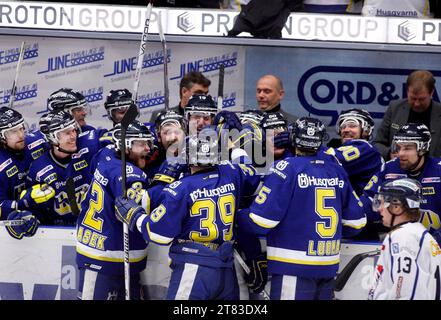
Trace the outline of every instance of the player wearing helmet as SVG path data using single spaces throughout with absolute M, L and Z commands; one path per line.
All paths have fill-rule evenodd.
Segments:
M 320 157 L 317 152 L 321 146 L 325 132 L 324 125 L 317 119 L 304 117 L 297 120 L 294 128 L 296 157 L 288 157 L 275 162 L 268 175 L 264 178 L 263 185 L 251 206 L 238 214 L 240 229 L 260 235 L 266 235 L 267 245 L 268 273 L 272 275 L 270 298 L 275 300 L 284 299 L 295 300 L 300 299 L 314 300 L 318 299 L 331 300 L 333 293 L 333 282 L 339 266 L 340 241 L 343 235 L 349 236 L 358 233 L 365 224 L 366 220 L 360 203 L 350 184 L 346 173 L 342 167 L 333 160 Z
M 81 196 L 87 187 L 91 179 L 91 173 L 89 169 L 90 161 L 96 150 L 83 145 L 78 136 L 79 129 L 77 123 L 71 114 L 66 111 L 60 109 L 44 114 L 40 123 L 41 129 L 50 145 L 50 149 L 31 164 L 28 176 L 28 184 L 31 186 L 36 184 L 45 183 L 54 188 L 55 192 L 55 198 L 40 206 L 39 217 L 44 224 L 66 224 L 71 225 L 75 223 L 77 217 L 73 215 L 69 202 L 65 188 L 65 183 L 68 177 L 74 178 L 77 202 L 80 202 Z M 83 139 L 89 138 L 85 135 Z
M 420 207 L 421 215 L 420 222 L 433 233 L 441 227 L 440 215 L 441 211 L 441 203 L 440 199 L 441 191 L 441 159 L 429 157 L 428 152 L 430 148 L 431 138 L 430 132 L 424 124 L 410 123 L 401 127 L 394 136 L 391 148 L 397 154 L 397 158 L 389 161 L 383 166 L 379 172 L 372 176 L 369 182 L 364 189 L 364 195 L 362 199 L 367 209 L 371 208 L 371 202 L 378 188 L 386 181 L 398 178 L 407 177 L 418 180 L 422 185 L 423 200 Z M 368 210 L 368 221 L 379 223 L 380 219 L 379 213 Z
M 23 116 L 17 111 L 7 107 L 2 107 L 0 110 L 0 183 L 2 187 L 0 189 L 0 220 L 14 220 L 21 219 L 26 221 L 25 225 L 7 227 L 8 232 L 15 238 L 20 239 L 24 236 L 28 237 L 34 235 L 38 227 L 39 222 L 35 216 L 31 214 L 28 210 L 34 211 L 39 204 L 50 200 L 55 194 L 53 189 L 42 184 L 38 184 L 26 189 L 26 177 L 31 162 L 30 155 L 39 148 L 39 142 L 32 145 L 25 145 L 26 133 L 26 128 Z

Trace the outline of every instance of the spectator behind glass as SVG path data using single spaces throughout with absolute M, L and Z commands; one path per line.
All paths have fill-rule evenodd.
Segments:
M 378 130 L 375 138 L 373 144 L 380 152 L 386 161 L 395 157 L 390 148 L 393 137 L 402 125 L 412 122 L 425 124 L 430 130 L 432 138 L 432 143 L 429 152 L 429 156 L 437 157 L 441 157 L 441 104 L 433 100 L 432 97 L 435 90 L 435 80 L 431 72 L 423 70 L 418 70 L 411 73 L 407 79 L 407 98 L 405 99 L 391 101 Z

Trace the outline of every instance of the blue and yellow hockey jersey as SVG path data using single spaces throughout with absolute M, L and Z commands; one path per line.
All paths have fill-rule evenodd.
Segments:
M 396 158 L 387 162 L 382 166 L 381 170 L 374 175 L 364 189 L 364 194 L 361 198 L 367 209 L 368 221 L 382 221 L 379 213 L 372 211 L 371 201 L 378 189 L 378 187 L 382 185 L 384 181 L 389 180 L 406 177 L 412 178 L 418 180 L 422 185 L 423 200 L 420 204 L 421 217 L 420 222 L 431 232 L 440 229 L 441 225 L 440 215 L 441 213 L 441 158 L 426 157 L 424 166 L 419 177 L 409 176 L 407 172 L 400 167 L 400 159 Z
M 343 168 L 332 159 L 324 160 L 317 156 L 303 156 L 287 158 L 276 162 L 269 175 L 265 177 L 263 185 L 250 208 L 238 214 L 238 223 L 242 224 L 241 229 L 251 230 L 255 233 L 267 236 L 267 249 L 268 269 L 270 273 L 292 275 L 302 277 L 329 278 L 334 277 L 338 269 L 340 258 L 340 243 L 342 236 L 350 236 L 359 232 L 366 222 L 361 203 L 350 185 L 347 175 Z
M 169 185 L 163 189 L 161 203 L 142 223 L 141 231 L 145 239 L 163 245 L 173 242 L 170 251 L 170 256 L 173 261 L 185 263 L 186 262 L 215 267 L 232 266 L 232 243 L 234 239 L 234 229 L 235 215 L 241 196 L 253 194 L 259 183 L 259 177 L 252 166 L 232 164 L 228 163 L 187 176 Z

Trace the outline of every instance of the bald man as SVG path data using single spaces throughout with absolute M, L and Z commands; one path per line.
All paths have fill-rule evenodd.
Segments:
M 283 98 L 285 94 L 282 81 L 277 77 L 273 75 L 264 75 L 257 81 L 256 90 L 256 99 L 260 110 L 269 113 L 278 112 L 282 113 L 289 123 L 294 123 L 297 119 L 297 117 L 281 109 L 281 105 L 280 102 Z

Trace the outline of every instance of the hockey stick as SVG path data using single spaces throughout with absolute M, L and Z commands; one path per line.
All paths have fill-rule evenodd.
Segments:
M 125 141 L 127 128 L 136 118 L 138 114 L 137 108 L 135 104 L 131 104 L 129 108 L 125 114 L 121 122 L 121 142 L 120 148 L 121 152 L 122 172 L 122 194 L 123 198 L 126 198 L 126 192 L 127 194 L 126 185 L 127 176 L 126 161 L 126 145 Z M 129 228 L 127 223 L 123 223 L 123 232 L 124 254 L 124 267 L 125 289 L 125 296 L 126 300 L 130 300 L 130 272 L 129 249 Z
M 221 64 L 219 70 L 219 76 L 218 91 L 217 104 L 217 108 L 218 112 L 222 111 L 223 105 L 224 86 L 224 76 L 225 68 L 224 64 Z
M 238 250 L 234 249 L 234 257 L 241 266 L 243 269 L 245 273 L 249 275 L 251 271 L 248 266 L 245 262 L 242 257 L 237 251 Z M 270 296 L 269 295 L 264 288 L 262 291 L 263 298 L 266 300 L 270 300 Z
M 15 100 L 15 96 L 17 88 L 18 80 L 19 75 L 21 70 L 24 58 L 25 48 L 25 41 L 22 41 L 18 60 L 16 70 L 15 76 L 10 95 L 9 102 L 9 107 L 13 109 L 13 104 Z
M 75 216 L 79 216 L 80 211 L 76 200 L 75 187 L 74 181 L 72 177 L 70 177 L 66 180 L 66 184 L 65 188 L 72 213 Z
M 6 226 L 4 227 L 13 226 L 19 226 L 24 224 L 26 222 L 23 220 L 3 220 L 5 221 L 0 221 L 0 226 Z
M 370 251 L 363 253 L 358 254 L 353 257 L 349 262 L 337 276 L 336 281 L 335 279 L 334 291 L 338 292 L 342 290 L 346 284 L 352 274 L 359 264 L 365 259 L 370 257 L 374 257 L 380 254 L 381 250 L 377 248 L 377 250 Z
M 158 24 L 159 34 L 161 41 L 163 52 L 163 67 L 164 73 L 163 71 L 164 77 L 164 95 L 165 99 L 164 102 L 165 106 L 165 110 L 168 111 L 169 109 L 169 97 L 168 76 L 168 59 L 167 46 L 164 33 L 162 27 L 161 13 L 158 16 Z
M 146 18 L 142 35 L 140 45 L 135 73 L 135 81 L 133 91 L 133 101 L 137 104 L 138 89 L 139 87 L 140 78 L 143 62 L 143 58 L 146 50 L 148 31 L 150 22 L 151 12 L 152 14 L 153 1 L 149 0 L 149 3 L 147 7 L 147 11 Z

